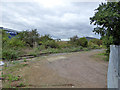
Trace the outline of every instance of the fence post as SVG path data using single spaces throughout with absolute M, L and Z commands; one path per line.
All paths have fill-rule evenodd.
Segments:
M 113 90 L 120 90 L 120 44 L 119 46 L 117 45 L 110 45 L 110 55 L 109 59 L 108 72 L 107 79 L 108 83 L 107 81 L 108 85 L 108 88 L 116 88 Z
M 118 47 L 118 86 L 119 90 L 120 90 L 120 44 Z

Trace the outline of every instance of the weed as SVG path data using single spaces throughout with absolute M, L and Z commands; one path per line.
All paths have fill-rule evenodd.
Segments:
M 23 66 L 27 66 L 29 64 L 23 64 Z
M 27 62 L 26 58 L 25 60 L 24 58 L 24 62 Z
M 2 71 L 1 76 L 2 78 L 6 78 L 7 75 L 3 74 L 3 73 Z
M 106 54 L 104 53 L 100 53 L 97 55 L 101 55 L 104 56 Z
M 20 78 L 17 76 L 13 76 L 12 74 L 8 74 L 7 76 L 9 81 L 18 81 Z
M 5 62 L 4 67 L 7 67 L 7 63 L 6 64 Z
M 83 48 L 84 51 L 89 51 L 89 49 L 87 48 Z
M 18 86 L 19 87 L 24 87 L 25 85 L 25 84 L 21 82 Z
M 95 58 L 100 58 L 105 61 L 109 61 L 109 57 L 107 56 L 105 52 L 101 52 L 103 53 L 99 53 L 93 56 L 97 57 Z

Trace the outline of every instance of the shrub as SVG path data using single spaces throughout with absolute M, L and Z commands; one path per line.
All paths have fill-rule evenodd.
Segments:
M 101 48 L 101 47 L 91 42 L 89 42 L 88 45 L 89 48 L 92 49 L 97 49 Z
M 36 48 L 40 51 L 45 49 L 45 46 L 43 45 L 41 45 Z
M 37 56 L 41 53 L 40 52 L 39 48 L 33 48 L 31 52 L 27 53 L 30 55 L 32 55 L 36 57 Z
M 68 48 L 72 47 L 72 44 L 71 44 L 66 41 L 57 41 L 56 43 L 58 44 L 60 48 Z
M 88 42 L 86 38 L 84 36 L 83 38 L 79 38 L 77 42 L 77 45 L 79 45 L 83 47 L 87 47 L 88 46 Z
M 7 44 L 7 47 L 9 47 L 12 48 L 10 47 L 15 48 L 20 48 L 24 47 L 25 44 L 26 43 L 16 37 L 14 37 L 12 38 L 7 40 L 5 44 Z
M 39 44 L 41 44 L 47 41 L 53 40 L 49 34 L 47 35 L 41 36 L 39 39 Z
M 72 37 L 71 36 L 69 43 L 74 45 L 78 45 L 77 44 L 78 39 L 79 39 L 77 35 Z
M 79 38 L 76 36 L 78 35 L 75 36 L 70 38 L 70 39 L 69 43 L 73 45 L 71 46 L 78 46 L 87 47 L 88 46 L 88 42 L 86 38 L 85 37 Z
M 25 60 L 24 58 L 24 62 L 27 62 L 26 58 Z
M 96 39 L 91 39 L 88 43 L 89 48 L 93 49 L 97 49 L 102 48 L 102 40 Z
M 14 76 L 11 74 L 6 75 L 9 77 L 7 77 L 9 81 L 18 81 L 20 78 L 18 76 Z
M 100 44 L 100 48 L 103 48 L 102 44 L 101 46 Z
M 49 40 L 44 43 L 45 48 L 49 48 L 47 47 L 54 48 L 59 48 L 59 45 L 53 40 Z
M 42 52 L 51 53 L 58 53 L 62 51 L 59 49 L 53 48 L 49 48 L 45 51 Z
M 83 48 L 82 46 L 81 46 L 77 47 L 74 47 L 69 50 L 73 52 L 79 51 L 84 49 Z
M 102 45 L 102 40 L 98 39 L 92 39 L 88 42 L 92 42 L 94 44 L 99 46 Z
M 88 43 L 88 47 L 91 47 L 89 48 L 93 47 L 94 43 L 90 41 Z
M 83 48 L 84 51 L 89 51 L 89 49 L 87 48 Z
M 97 45 L 93 45 L 92 49 L 93 48 L 94 49 L 98 49 L 101 48 Z
M 110 45 L 112 45 L 114 40 L 113 41 L 113 37 L 111 36 L 107 37 L 109 36 L 105 36 L 101 38 L 103 38 L 103 46 L 104 44 L 107 49 L 106 52 L 107 57 L 108 55 L 109 57 L 110 49 Z
M 12 49 L 8 48 L 10 49 L 3 50 L 2 53 L 2 58 L 6 60 L 8 60 L 17 59 L 20 54 L 20 51 Z
M 8 34 L 3 30 L 0 29 L 1 32 L 2 30 L 2 44 L 4 44 L 9 38 L 8 39 L 9 34 Z
M 2 58 L 6 60 L 8 60 L 17 59 L 18 57 L 22 52 L 19 50 L 24 47 L 25 43 L 21 40 L 17 37 L 19 36 L 14 37 L 10 39 L 8 37 L 6 34 L 3 34 L 2 38 L 3 36 L 3 41 L 5 42 L 2 42 Z

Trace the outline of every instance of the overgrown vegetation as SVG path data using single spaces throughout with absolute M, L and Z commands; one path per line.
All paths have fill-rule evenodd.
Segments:
M 109 60 L 108 55 L 107 57 L 105 50 L 104 52 L 93 55 L 94 59 L 95 57 L 97 61 L 98 58 L 102 60 L 107 61 Z
M 70 38 L 70 41 L 63 41 L 51 39 L 53 38 L 49 35 L 40 36 L 36 29 L 35 29 L 31 31 L 23 31 L 21 32 L 17 35 L 16 36 L 11 38 L 12 39 L 8 38 L 10 34 L 8 34 L 3 30 L 2 29 L 3 37 L 2 47 L 3 49 L 2 54 L 2 58 L 5 60 L 14 60 L 20 57 L 20 56 L 27 55 L 25 54 L 29 55 L 38 56 L 42 54 L 59 53 L 70 52 L 83 51 L 87 51 L 91 49 L 95 49 L 102 48 L 101 45 L 102 45 L 102 41 L 98 39 L 96 39 L 88 41 L 85 37 L 79 38 L 77 35 Z
M 86 47 L 88 46 L 88 42 L 86 38 L 85 37 L 79 38 L 78 38 L 77 34 L 76 36 L 70 38 L 70 39 L 69 43 L 75 46 L 79 46 Z
M 13 61 L 15 62 L 11 62 L 11 64 L 8 64 L 13 66 L 8 66 L 7 62 L 6 65 L 3 66 L 1 75 L 2 81 L 2 87 L 5 88 L 10 88 L 23 87 L 27 84 L 24 83 L 23 77 L 20 75 L 19 74 L 21 69 L 27 65 L 28 65 L 26 61 Z
M 26 47 L 24 47 L 25 43 L 25 42 L 21 40 L 20 40 L 18 36 L 16 36 L 10 39 L 8 38 L 9 34 L 7 34 L 3 29 L 2 32 L 2 58 L 8 60 L 14 59 L 13 60 L 19 57 L 19 55 L 23 54 L 22 53 L 21 49 L 24 48 Z

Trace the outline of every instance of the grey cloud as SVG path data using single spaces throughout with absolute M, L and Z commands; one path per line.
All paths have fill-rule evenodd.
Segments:
M 31 29 L 35 29 L 37 28 L 39 33 L 42 35 L 45 34 L 49 34 L 55 38 L 59 38 L 64 39 L 71 37 L 74 35 L 83 36 L 88 36 L 99 37 L 99 35 L 95 35 L 92 31 L 93 30 L 93 26 L 88 23 L 90 23 L 89 18 L 89 17 L 94 15 L 94 9 L 97 8 L 97 7 L 99 3 L 81 3 L 72 3 L 66 4 L 66 6 L 57 7 L 53 8 L 46 8 L 41 4 L 39 4 L 35 2 L 5 2 L 1 4 L 3 8 L 2 13 L 2 18 L 3 26 L 14 29 L 23 30 Z

